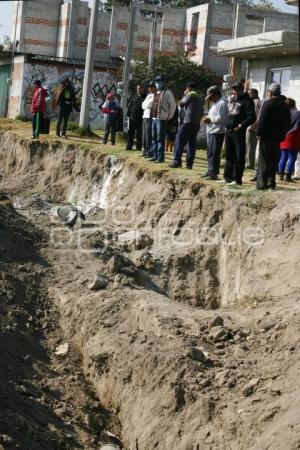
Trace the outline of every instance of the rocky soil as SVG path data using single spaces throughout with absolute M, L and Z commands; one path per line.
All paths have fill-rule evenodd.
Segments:
M 98 150 L 79 151 L 72 145 L 31 143 L 5 131 L 0 138 L 0 166 L 2 173 L 0 212 L 1 321 L 0 424 L 0 442 L 4 449 L 70 448 L 99 449 L 102 443 L 111 439 L 117 446 L 132 450 L 273 449 L 300 449 L 300 370 L 299 249 L 299 191 L 258 193 L 254 191 L 217 190 L 196 180 L 179 180 L 159 171 L 153 173 L 114 158 L 103 157 Z M 87 218 L 69 229 L 55 214 L 56 207 L 68 200 L 83 210 Z M 121 441 L 111 437 L 109 432 L 120 436 Z

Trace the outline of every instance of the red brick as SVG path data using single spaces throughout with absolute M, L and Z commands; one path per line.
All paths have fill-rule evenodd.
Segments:
M 78 17 L 77 22 L 78 25 L 82 25 L 87 26 L 88 24 L 88 19 L 85 17 Z
M 55 27 L 58 26 L 58 22 L 54 20 L 50 20 L 45 18 L 33 17 L 28 17 L 25 19 L 25 23 L 37 25 L 43 25 L 51 27 Z
M 232 29 L 228 28 L 214 27 L 211 31 L 212 34 L 217 34 L 229 36 L 231 37 L 232 35 Z
M 56 47 L 56 44 L 53 42 L 39 40 L 31 39 L 24 39 L 24 44 L 39 46 L 50 47 Z

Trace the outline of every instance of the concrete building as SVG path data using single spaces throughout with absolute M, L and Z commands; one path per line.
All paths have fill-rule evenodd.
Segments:
M 280 29 L 284 23 L 284 29 L 294 30 L 297 22 L 297 16 L 280 12 L 263 12 L 240 8 L 237 28 L 234 32 L 233 20 L 234 12 L 232 6 L 215 5 L 211 1 L 189 9 L 179 8 L 157 8 L 156 13 L 157 21 L 156 34 L 154 41 L 156 49 L 166 54 L 173 54 L 184 50 L 189 51 L 191 59 L 201 66 L 212 70 L 220 76 L 228 72 L 228 59 L 216 51 L 218 43 L 226 39 Z M 37 0 L 29 2 L 16 2 L 16 39 L 18 43 L 17 49 L 20 53 L 40 55 L 59 58 L 85 60 L 90 16 L 91 12 L 87 1 L 75 0 L 64 2 L 60 0 Z M 102 62 L 125 56 L 129 16 L 129 7 L 114 6 L 111 12 L 100 12 L 98 20 L 98 26 L 95 61 Z M 149 52 L 152 24 L 155 13 L 155 7 L 137 2 L 137 8 L 133 49 L 133 55 Z
M 235 78 L 237 79 L 242 77 L 249 81 L 249 86 L 256 88 L 259 92 L 261 98 L 266 97 L 269 85 L 273 82 L 277 82 L 281 84 L 283 94 L 296 100 L 299 107 L 300 105 L 300 70 L 299 47 L 298 17 L 293 15 L 288 15 L 282 14 L 281 20 L 276 25 L 274 13 L 266 18 L 261 19 L 262 28 L 258 33 L 247 35 L 243 35 L 243 26 L 241 25 L 244 12 L 241 7 L 238 12 L 236 36 L 234 39 L 226 40 L 219 42 L 218 47 L 218 52 L 221 56 L 234 57 L 235 61 Z M 273 20 L 270 25 L 267 19 L 273 15 Z
M 268 66 L 280 67 L 271 60 L 279 55 L 271 52 L 273 37 L 265 34 L 278 30 L 288 30 L 295 33 L 298 28 L 298 16 L 279 12 L 264 12 L 238 7 L 236 25 L 233 25 L 234 16 L 233 7 L 205 3 L 189 9 L 179 8 L 158 8 L 140 3 L 137 8 L 133 48 L 133 54 L 135 58 L 140 54 L 148 54 L 153 20 L 156 13 L 157 26 L 154 41 L 156 50 L 168 55 L 184 50 L 189 52 L 190 58 L 199 65 L 221 76 L 229 72 L 229 56 L 236 56 L 237 74 L 241 75 L 247 72 L 252 78 L 255 85 L 261 82 L 260 93 L 265 90 L 263 82 L 258 80 L 258 71 L 262 75 L 264 61 L 258 51 L 251 43 L 251 36 L 255 34 L 261 49 L 268 48 Z M 52 114 L 55 115 L 55 98 L 60 80 L 67 76 L 71 78 L 78 89 L 79 99 L 82 85 L 91 11 L 87 1 L 75 0 L 37 0 L 33 2 L 15 2 L 15 28 L 12 33 L 16 38 L 16 56 L 12 65 L 12 83 L 8 105 L 8 115 L 13 118 L 19 115 L 29 115 L 29 100 L 34 79 L 39 77 L 47 87 L 53 98 Z M 129 8 L 117 6 L 112 8 L 112 12 L 100 12 L 98 20 L 94 80 L 90 121 L 92 126 L 100 126 L 104 120 L 99 108 L 107 92 L 116 90 L 116 81 L 120 81 L 117 69 L 120 64 L 120 57 L 125 57 L 128 30 Z M 7 75 L 11 68 L 11 62 L 6 54 L 0 60 L 0 97 L 5 96 Z M 245 46 L 249 44 L 255 50 L 251 54 L 251 62 L 246 63 Z M 296 62 L 289 61 L 292 84 L 297 71 Z M 285 47 L 280 56 L 294 57 L 293 50 Z M 282 76 L 285 80 L 289 72 L 282 72 Z M 281 44 L 276 45 L 277 40 L 272 47 L 279 48 Z M 256 59 L 260 60 L 255 66 Z

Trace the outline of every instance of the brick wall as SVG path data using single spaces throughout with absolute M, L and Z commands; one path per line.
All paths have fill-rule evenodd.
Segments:
M 22 21 L 23 31 L 19 37 L 20 45 L 20 51 L 24 51 L 29 53 L 46 55 L 49 56 L 56 56 L 57 36 L 60 19 L 60 0 L 42 0 L 44 1 L 28 2 L 22 2 L 22 20 L 19 16 L 19 20 Z

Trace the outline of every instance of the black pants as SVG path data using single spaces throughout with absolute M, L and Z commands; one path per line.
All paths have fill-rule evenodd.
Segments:
M 127 144 L 127 149 L 132 149 L 134 141 L 135 136 L 136 134 L 136 149 L 141 151 L 142 147 L 142 134 L 143 124 L 142 120 L 138 121 L 130 119 L 129 120 L 129 126 Z
M 34 137 L 38 137 L 42 130 L 42 128 L 44 117 L 44 113 L 38 112 L 37 113 L 33 113 L 32 118 L 32 129 L 33 135 Z
M 152 119 L 150 118 L 144 118 L 143 121 L 142 137 L 143 151 L 144 155 L 147 156 L 151 157 L 153 156 L 152 149 Z
M 185 147 L 187 144 L 187 157 L 186 159 L 187 167 L 192 168 L 194 162 L 196 150 L 196 144 L 197 136 L 200 126 L 201 125 L 189 123 L 183 123 L 179 127 L 175 142 L 174 153 L 174 160 L 181 165 L 182 163 L 182 154 Z
M 116 130 L 117 124 L 116 122 L 112 123 L 107 122 L 105 126 L 105 132 L 103 142 L 105 145 L 107 142 L 109 137 L 109 133 L 111 136 L 111 144 L 114 145 L 115 145 L 116 137 Z
M 264 141 L 260 140 L 259 147 L 259 153 L 257 171 L 257 189 L 265 189 L 270 188 L 274 189 L 276 186 L 276 173 L 280 157 L 280 147 L 279 142 L 273 141 Z
M 227 131 L 225 135 L 225 156 L 224 179 L 228 182 L 235 181 L 241 185 L 242 183 L 242 179 L 245 167 L 246 140 L 245 132 L 235 132 Z
M 61 106 L 59 109 L 58 119 L 56 129 L 56 134 L 59 135 L 60 135 L 61 130 L 64 137 L 66 134 L 67 127 L 71 111 L 70 112 L 70 108 Z M 62 125 L 62 131 L 61 129 L 61 124 Z
M 207 149 L 208 169 L 208 173 L 211 175 L 215 175 L 215 176 L 219 174 L 220 164 L 221 151 L 224 139 L 224 134 L 208 134 L 207 137 Z

